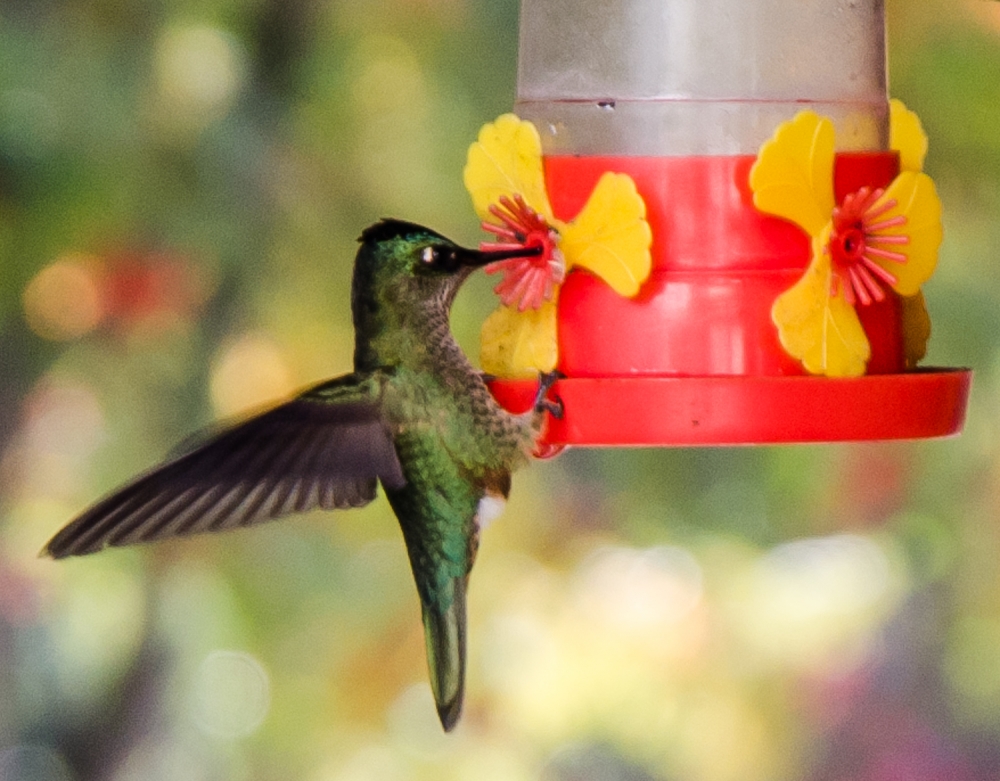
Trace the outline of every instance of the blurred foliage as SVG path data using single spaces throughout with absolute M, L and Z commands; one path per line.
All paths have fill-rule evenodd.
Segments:
M 753 781 L 759 779 L 980 781 L 1000 776 L 1000 423 L 1000 348 L 996 339 L 1000 281 L 1000 4 L 974 0 L 889 0 L 892 92 L 919 113 L 932 140 L 927 165 L 945 202 L 947 235 L 939 271 L 925 290 L 935 325 L 927 364 L 975 366 L 976 382 L 965 435 L 950 441 L 815 447 L 570 452 L 518 475 L 508 512 L 486 535 L 471 588 L 471 668 L 465 718 L 453 736 L 440 733 L 427 686 L 418 607 L 398 529 L 384 502 L 333 517 L 316 515 L 253 530 L 56 563 L 36 557 L 49 535 L 94 498 L 163 456 L 178 440 L 208 423 L 350 368 L 349 274 L 359 228 L 387 214 L 423 222 L 470 244 L 480 236 L 460 179 L 466 148 L 482 123 L 509 109 L 514 99 L 517 2 L 487 0 L 5 0 L 0 12 L 0 780 L 155 779 L 476 779 Z M 453 325 L 470 352 L 491 301 L 489 280 L 476 279 L 459 298 Z

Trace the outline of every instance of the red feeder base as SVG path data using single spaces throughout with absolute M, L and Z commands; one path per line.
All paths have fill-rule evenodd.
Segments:
M 558 452 L 561 446 L 690 446 L 891 440 L 941 437 L 958 434 L 963 426 L 972 373 L 968 370 L 925 369 L 903 374 L 886 374 L 840 379 L 804 376 L 760 376 L 577 378 L 558 380 L 551 393 L 564 401 L 563 419 L 550 418 L 540 451 Z M 501 405 L 515 413 L 530 409 L 538 384 L 531 380 L 494 380 L 489 387 Z
M 568 220 L 579 212 L 604 170 L 630 174 L 644 199 L 653 236 L 652 273 L 636 298 L 624 298 L 586 271 L 571 271 L 560 293 L 558 308 L 559 370 L 566 376 L 554 388 L 565 404 L 563 420 L 551 419 L 539 454 L 555 453 L 564 445 L 595 446 L 724 445 L 914 439 L 956 435 L 963 425 L 972 372 L 961 370 L 906 370 L 899 298 L 890 291 L 883 303 L 860 307 L 859 315 L 873 351 L 864 377 L 835 379 L 806 375 L 804 368 L 782 349 L 770 311 L 775 299 L 801 277 L 812 255 L 809 237 L 794 224 L 756 211 L 748 182 L 754 156 L 672 158 L 559 156 L 544 158 L 546 179 L 554 214 Z M 833 183 L 838 200 L 863 186 L 886 187 L 899 171 L 898 155 L 889 153 L 838 154 Z M 516 413 L 530 408 L 537 383 L 502 378 L 490 386 L 500 405 Z

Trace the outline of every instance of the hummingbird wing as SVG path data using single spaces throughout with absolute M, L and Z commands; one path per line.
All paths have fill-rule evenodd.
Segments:
M 379 398 L 381 384 L 377 377 L 352 374 L 321 384 L 290 401 L 225 430 L 194 449 L 155 468 L 94 505 L 58 532 L 43 551 L 54 558 L 91 553 L 103 548 L 251 525 L 297 512 L 362 506 L 375 498 L 378 479 L 388 488 L 401 488 L 405 482 L 390 428 L 382 416 Z

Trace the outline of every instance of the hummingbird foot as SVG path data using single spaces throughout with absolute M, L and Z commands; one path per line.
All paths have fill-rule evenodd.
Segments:
M 551 400 L 547 398 L 550 388 L 560 379 L 564 379 L 566 375 L 557 370 L 545 372 L 539 374 L 539 387 L 533 405 L 533 410 L 537 413 L 548 412 L 558 420 L 562 420 L 565 410 L 564 403 L 558 395 Z

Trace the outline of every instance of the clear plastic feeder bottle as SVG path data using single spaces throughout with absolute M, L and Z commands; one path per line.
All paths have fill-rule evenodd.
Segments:
M 883 0 L 613 0 L 586 4 L 576 0 L 522 0 L 516 114 L 537 124 L 546 152 L 556 154 L 672 156 L 754 154 L 780 123 L 806 107 L 835 120 L 840 150 L 886 150 L 888 115 Z

